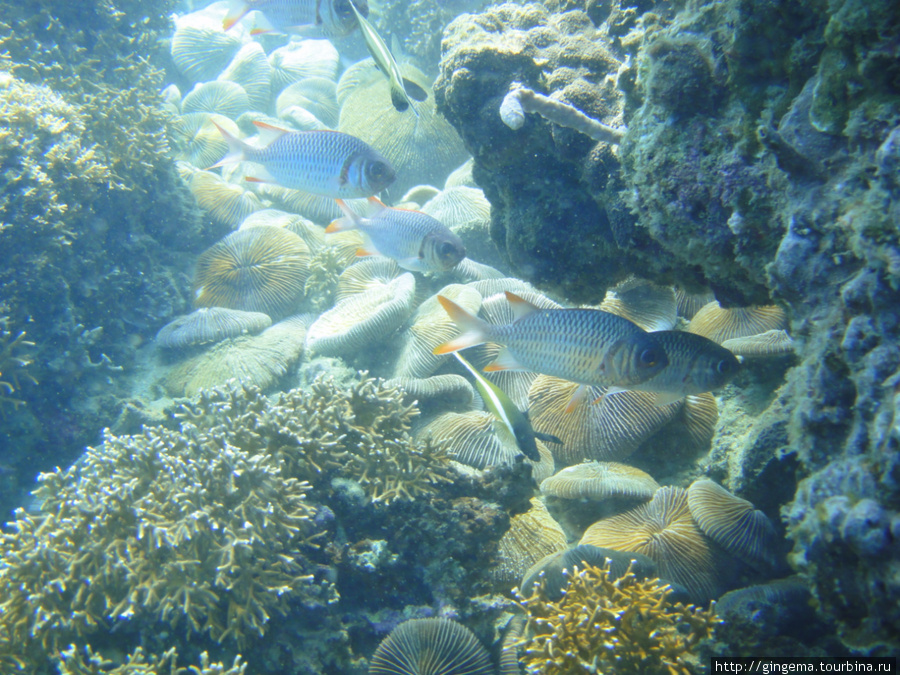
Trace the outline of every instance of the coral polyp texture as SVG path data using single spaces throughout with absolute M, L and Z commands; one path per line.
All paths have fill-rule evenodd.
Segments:
M 540 583 L 529 597 L 518 595 L 518 602 L 528 616 L 520 661 L 529 675 L 578 675 L 592 673 L 689 675 L 700 662 L 695 649 L 700 641 L 712 636 L 718 621 L 712 609 L 704 610 L 672 601 L 670 588 L 656 579 L 638 579 L 630 569 L 621 578 L 613 578 L 608 567 L 587 566 L 572 568 L 565 592 L 558 601 L 548 600 Z

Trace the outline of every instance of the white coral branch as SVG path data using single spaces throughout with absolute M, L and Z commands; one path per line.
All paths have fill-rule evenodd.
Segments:
M 525 113 L 535 113 L 558 125 L 574 129 L 597 141 L 602 141 L 612 144 L 618 144 L 626 130 L 608 126 L 586 115 L 571 105 L 550 98 L 527 88 L 516 86 L 504 98 L 500 107 L 500 117 L 507 126 L 515 130 L 519 129 L 524 125 Z

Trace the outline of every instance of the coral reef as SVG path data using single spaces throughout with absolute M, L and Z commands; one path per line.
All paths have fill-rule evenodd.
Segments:
M 3 2 L 0 35 L 0 162 L 4 178 L 0 209 L 0 248 L 5 253 L 0 288 L 9 333 L 25 332 L 41 355 L 31 370 L 40 385 L 28 391 L 28 403 L 9 415 L 16 440 L 0 434 L 0 451 L 12 464 L 18 456 L 31 456 L 31 466 L 15 478 L 19 486 L 32 483 L 35 456 L 44 468 L 68 463 L 84 445 L 95 440 L 114 391 L 123 389 L 122 368 L 133 361 L 136 346 L 149 339 L 164 322 L 189 307 L 184 252 L 201 248 L 207 232 L 168 155 L 165 128 L 168 117 L 159 95 L 164 61 L 159 39 L 168 28 L 168 13 L 176 3 L 166 1 L 148 15 L 141 2 L 105 0 L 83 8 L 54 0 L 35 3 Z M 11 509 L 6 496 L 0 506 L 5 520 Z M 8 496 L 16 499 L 18 485 Z
M 651 673 L 688 675 L 697 664 L 696 647 L 700 641 L 711 636 L 718 621 L 712 611 L 672 602 L 669 588 L 656 580 L 639 580 L 630 570 L 621 577 L 613 579 L 608 566 L 580 568 L 576 565 L 571 574 L 563 597 L 556 601 L 549 600 L 539 585 L 529 597 L 519 596 L 519 605 L 527 612 L 530 634 L 524 639 L 522 660 L 527 673 L 538 675 L 574 675 L 601 672 L 628 674 Z
M 790 563 L 807 579 L 821 619 L 835 626 L 845 647 L 872 654 L 895 654 L 900 623 L 897 576 L 898 464 L 897 394 L 900 366 L 897 307 L 900 298 L 900 235 L 897 230 L 900 103 L 896 42 L 900 20 L 893 2 L 849 0 L 800 7 L 781 0 L 765 4 L 728 0 L 714 3 L 565 3 L 497 5 L 477 15 L 459 17 L 445 32 L 445 50 L 434 98 L 474 155 L 473 174 L 492 205 L 492 235 L 517 274 L 580 300 L 592 300 L 630 269 L 658 283 L 674 282 L 691 294 L 711 289 L 722 308 L 777 304 L 784 309 L 797 360 L 770 369 L 786 386 L 751 366 L 738 382 L 744 391 L 728 396 L 712 453 L 691 469 L 667 467 L 673 478 L 687 483 L 703 471 L 730 481 L 726 488 L 757 503 L 771 519 L 783 505 L 787 534 L 795 546 Z M 500 121 L 500 104 L 514 82 L 573 105 L 590 117 L 627 130 L 616 150 L 530 115 L 515 133 Z M 604 39 L 613 61 L 588 60 Z M 577 39 L 564 28 L 579 26 Z

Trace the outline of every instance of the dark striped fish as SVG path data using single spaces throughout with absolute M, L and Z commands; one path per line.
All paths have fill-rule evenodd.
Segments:
M 263 18 L 262 26 L 255 26 L 251 33 L 260 33 L 269 31 L 299 33 L 315 36 L 338 37 L 348 35 L 356 28 L 357 22 L 354 9 L 358 9 L 361 14 L 368 15 L 368 8 L 366 0 L 356 0 L 355 8 L 349 0 L 233 0 L 223 23 L 223 29 L 228 30 L 249 12 L 255 10 L 260 12 Z
M 359 230 L 369 239 L 369 246 L 359 253 L 363 255 L 377 254 L 392 258 L 404 269 L 422 272 L 436 272 L 449 270 L 457 265 L 466 256 L 466 249 L 459 237 L 436 219 L 422 212 L 388 207 L 373 197 L 368 200 L 377 208 L 376 212 L 365 218 L 355 213 L 342 201 L 338 199 L 338 204 L 346 217 L 334 221 L 326 229 L 326 233 L 355 229 Z
M 725 385 L 736 375 L 740 368 L 740 362 L 731 351 L 705 337 L 684 331 L 667 330 L 650 333 L 665 352 L 668 360 L 668 365 L 651 378 L 629 388 L 657 393 L 655 405 L 666 405 L 686 396 L 712 391 Z M 616 393 L 617 389 L 612 387 L 606 394 Z
M 249 181 L 276 183 L 287 188 L 296 189 L 327 197 L 338 198 L 360 198 L 372 196 L 390 185 L 395 180 L 395 171 L 384 157 L 360 139 L 337 131 L 290 131 L 259 122 L 253 122 L 260 130 L 260 137 L 263 147 L 254 146 L 232 135 L 216 124 L 229 146 L 228 154 L 210 169 L 240 161 L 255 162 L 263 167 L 257 176 L 244 178 Z
M 439 301 L 463 332 L 460 336 L 435 348 L 434 354 L 444 354 L 487 342 L 495 342 L 505 347 L 494 361 L 484 371 L 511 370 L 525 370 L 554 376 L 589 386 L 611 386 L 630 388 L 649 379 L 663 370 L 668 362 L 665 352 L 652 335 L 626 319 L 596 309 L 540 309 L 508 291 L 507 297 L 517 318 L 508 325 L 492 325 L 472 315 L 445 297 L 438 296 Z

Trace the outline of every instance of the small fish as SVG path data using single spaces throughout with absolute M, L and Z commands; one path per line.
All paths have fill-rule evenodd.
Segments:
M 259 122 L 253 122 L 260 130 L 261 148 L 250 144 L 234 136 L 216 124 L 229 146 L 229 151 L 213 168 L 240 161 L 255 162 L 263 167 L 255 177 L 245 177 L 247 181 L 276 183 L 287 188 L 301 190 L 326 197 L 339 198 L 361 198 L 371 196 L 389 186 L 395 179 L 395 171 L 385 158 L 359 138 L 336 131 L 290 131 Z
M 233 0 L 223 23 L 224 30 L 228 30 L 249 12 L 255 10 L 259 11 L 263 18 L 263 27 L 250 30 L 254 34 L 268 32 L 289 32 L 313 36 L 340 37 L 350 34 L 357 26 L 356 7 L 352 6 L 350 0 Z M 368 6 L 366 0 L 356 0 L 360 6 L 359 13 L 368 15 Z
M 685 396 L 712 391 L 725 385 L 736 375 L 740 368 L 740 362 L 731 351 L 705 337 L 684 331 L 667 330 L 650 333 L 665 351 L 668 361 L 668 365 L 652 377 L 630 388 L 657 393 L 655 405 L 665 405 L 676 401 Z M 607 396 L 620 390 L 612 386 L 607 392 Z
M 498 387 L 488 380 L 457 352 L 453 354 L 473 376 L 478 390 L 488 409 L 508 430 L 513 435 L 521 452 L 529 459 L 539 462 L 541 458 L 536 444 L 535 439 L 562 444 L 561 440 L 555 436 L 538 432 L 533 429 L 527 412 L 520 411 L 506 394 Z
M 355 213 L 340 198 L 337 202 L 345 217 L 333 221 L 326 229 L 326 233 L 357 229 L 365 235 L 369 243 L 368 247 L 359 251 L 359 255 L 383 255 L 396 261 L 404 269 L 422 272 L 441 272 L 455 267 L 466 255 L 466 249 L 459 237 L 436 219 L 419 211 L 388 207 L 372 196 L 368 201 L 377 209 L 372 215 L 364 218 Z
M 418 116 L 413 100 L 420 102 L 427 100 L 428 93 L 417 84 L 403 77 L 398 65 L 386 43 L 357 8 L 355 4 L 349 0 L 355 14 L 367 47 L 376 65 L 389 80 L 392 104 L 397 111 L 403 112 L 409 108 Z
M 662 371 L 668 363 L 665 352 L 653 336 L 628 320 L 604 311 L 592 309 L 541 309 L 508 291 L 506 295 L 517 318 L 508 325 L 492 325 L 472 315 L 445 297 L 437 296 L 440 303 L 463 332 L 460 336 L 435 348 L 434 354 L 444 354 L 487 342 L 494 342 L 504 346 L 495 361 L 483 369 L 488 372 L 502 370 L 524 370 L 555 376 L 584 385 L 629 388 L 652 377 Z

